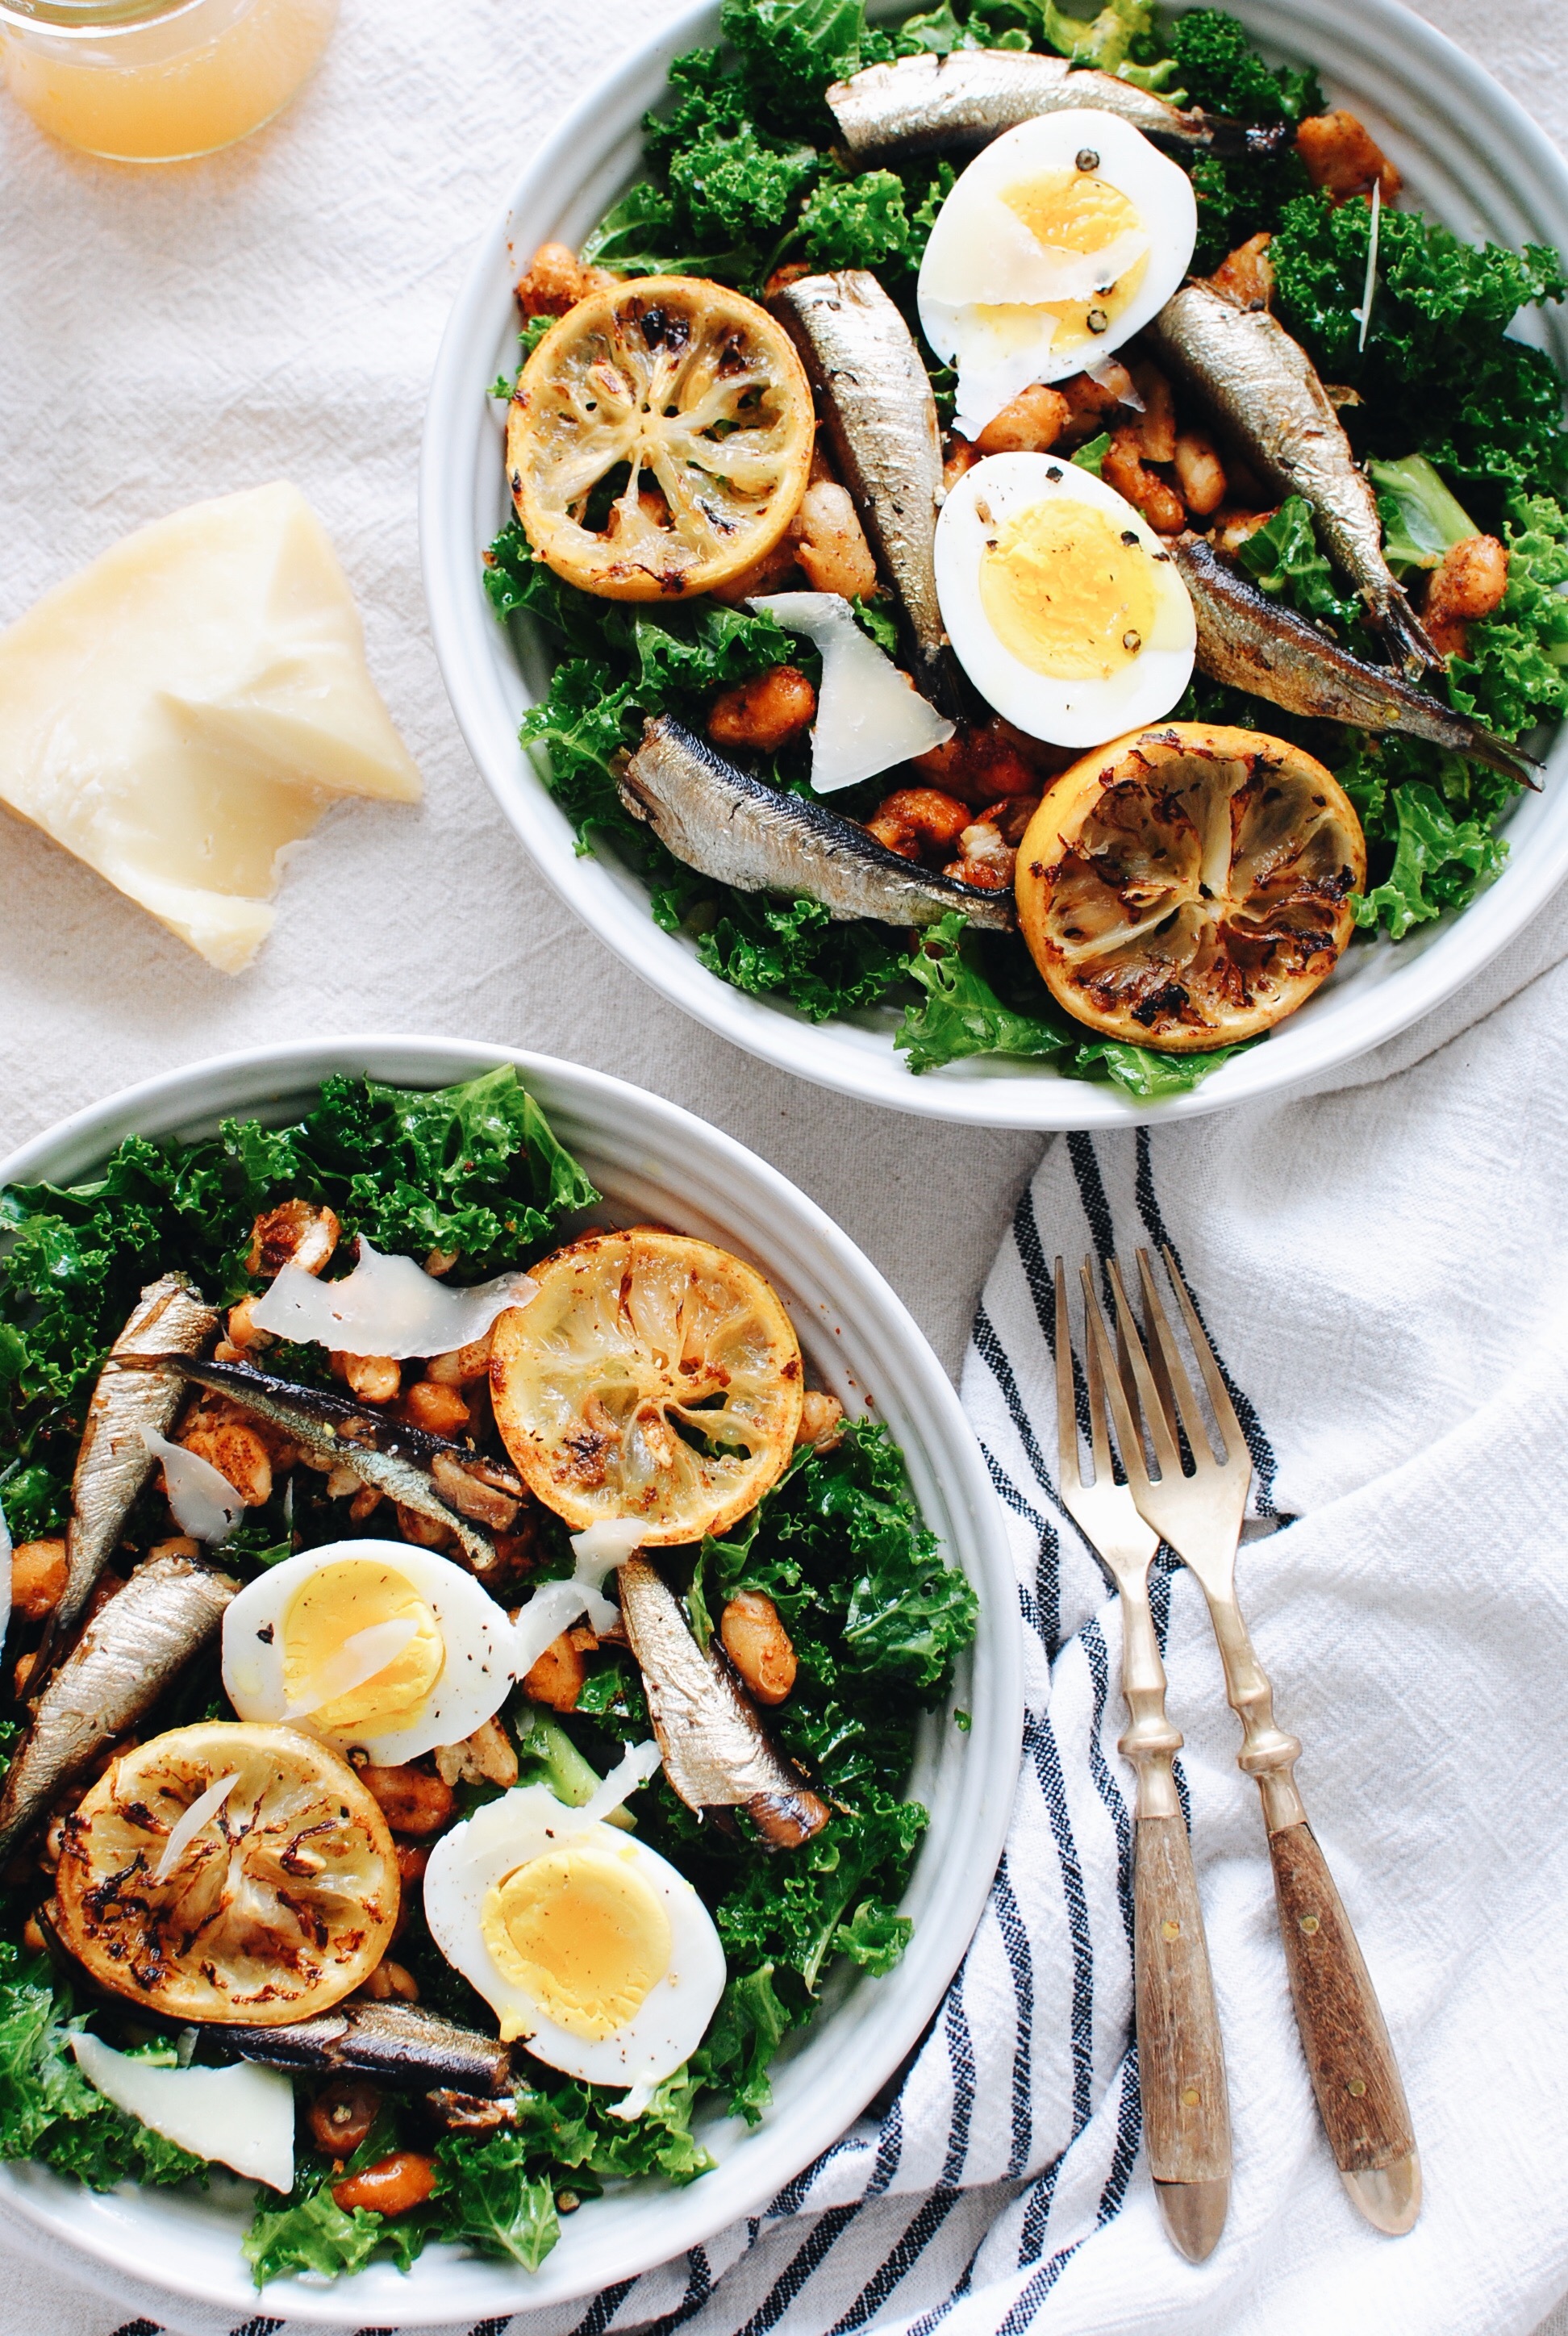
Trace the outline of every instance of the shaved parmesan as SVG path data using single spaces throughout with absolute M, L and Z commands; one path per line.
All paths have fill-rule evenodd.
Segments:
M 418 1619 L 404 1617 L 372 1625 L 351 1634 L 307 1684 L 302 1700 L 287 1704 L 283 1715 L 286 1722 L 305 1718 L 371 1680 L 396 1659 L 421 1629 Z
M 257 1327 L 294 1342 L 320 1344 L 335 1351 L 403 1359 L 446 1354 L 482 1339 L 502 1312 L 526 1304 L 538 1286 L 523 1273 L 509 1273 L 471 1289 L 450 1289 L 407 1257 L 380 1254 L 361 1234 L 357 1264 L 346 1277 L 327 1282 L 287 1263 L 251 1310 Z
M 1051 354 L 1057 333 L 1057 321 L 1045 310 L 1018 308 L 984 311 L 977 308 L 949 308 L 931 303 L 932 318 L 943 317 L 952 345 L 963 352 L 953 427 L 973 442 L 1007 405 L 1051 369 Z
M 299 491 L 282 482 L 181 510 L 128 537 L 49 594 L 0 637 L 0 799 L 135 900 L 223 971 L 241 971 L 268 931 L 284 857 L 341 797 L 417 802 L 421 780 L 365 668 L 359 614 L 326 534 Z
M 541 1584 L 518 1615 L 514 1627 L 516 1675 L 522 1679 L 553 1641 L 580 1618 L 585 1616 L 597 1632 L 608 1630 L 618 1621 L 618 1610 L 603 1598 L 594 1585 L 579 1577 Z
M 570 1535 L 577 1579 L 599 1589 L 607 1573 L 626 1562 L 642 1545 L 645 1535 L 642 1523 L 629 1518 L 601 1519 L 582 1531 Z
M 90 2033 L 73 2033 L 69 2043 L 83 2076 L 106 2099 L 170 2141 L 202 2159 L 225 2164 L 238 2173 L 286 2194 L 293 2187 L 295 2107 L 292 2082 L 284 2072 L 244 2063 L 226 2068 L 161 2068 L 118 2052 Z
M 1146 412 L 1146 404 L 1118 357 L 1111 354 L 1083 368 L 1086 376 L 1102 387 L 1114 387 L 1121 404 L 1140 414 Z
M 222 1806 L 239 1777 L 235 1772 L 209 1786 L 187 1809 L 173 1828 L 152 1875 L 154 1883 L 162 1883 L 174 1872 L 190 1844 Z
M 921 296 L 959 307 L 1083 302 L 1112 286 L 1149 251 L 1150 238 L 1137 229 L 1127 230 L 1095 251 L 1082 253 L 1043 244 L 1017 213 L 998 197 L 970 197 L 971 229 L 963 240 L 951 236 L 936 242 L 921 277 Z
M 801 592 L 753 599 L 750 607 L 773 616 L 781 627 L 811 638 L 822 654 L 823 676 L 813 734 L 812 786 L 820 794 L 847 787 L 945 742 L 954 735 L 954 726 L 914 690 L 894 664 L 861 629 L 850 603 L 833 593 Z
M 646 1784 L 662 1765 L 662 1754 L 656 1741 L 649 1738 L 639 1745 L 627 1747 L 616 1767 L 604 1778 L 588 1800 L 574 1813 L 573 1824 L 587 1826 L 608 1819 L 633 1793 Z
M 145 1426 L 140 1431 L 145 1446 L 162 1465 L 170 1509 L 182 1533 L 210 1545 L 223 1542 L 244 1513 L 245 1504 L 230 1482 L 206 1459 Z

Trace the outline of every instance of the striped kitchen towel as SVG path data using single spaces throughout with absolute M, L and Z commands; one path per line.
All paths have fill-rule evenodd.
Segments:
M 1020 1202 L 979 1305 L 962 1387 L 1010 1529 L 1028 1667 L 1027 1726 L 1011 1837 L 975 1943 L 901 2085 L 754 2220 L 659 2271 L 580 2304 L 488 2323 L 482 2335 L 843 2336 L 860 2329 L 954 2336 L 1526 2336 L 1568 2284 L 1568 2204 L 1560 2177 L 1568 2107 L 1568 1845 L 1560 1776 L 1568 1708 L 1568 1558 L 1562 1523 L 1568 1393 L 1568 910 L 1560 904 L 1463 998 L 1319 1095 L 1159 1131 L 1055 1139 Z M 1234 1767 L 1236 1735 L 1195 1585 L 1163 1569 L 1154 1587 L 1227 2050 L 1237 2166 L 1229 2228 L 1208 2264 L 1187 2266 L 1164 2240 L 1143 2157 L 1131 1986 L 1131 1776 L 1118 1757 L 1120 1624 L 1098 1568 L 1056 1499 L 1049 1260 L 1173 1244 L 1219 1351 L 1252 1448 L 1253 1515 L 1238 1576 L 1281 1717 L 1305 1741 L 1299 1781 L 1372 1968 L 1404 2070 L 1427 2177 L 1425 2217 L 1404 2241 L 1374 2234 L 1345 2200 L 1319 2127 L 1291 2019 L 1255 1791 Z M 5 2336 L 230 2336 L 230 2323 L 119 2284 L 112 2304 L 66 2282 L 6 2218 L 15 2246 L 0 2317 Z M 232 2336 L 283 2336 L 266 2310 Z

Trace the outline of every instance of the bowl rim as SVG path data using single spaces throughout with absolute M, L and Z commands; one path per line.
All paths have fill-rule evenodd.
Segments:
M 1524 852 L 1466 909 L 1401 944 L 1395 965 L 1386 939 L 1354 960 L 1364 978 L 1337 994 L 1334 981 L 1260 1046 L 1212 1073 L 1195 1091 L 1154 1103 L 1039 1069 L 911 1074 L 881 1038 L 844 1021 L 813 1027 L 788 1009 L 746 995 L 704 970 L 687 944 L 653 925 L 644 888 L 601 859 L 577 856 L 570 827 L 515 741 L 517 666 L 481 587 L 476 550 L 488 538 L 502 469 L 485 419 L 482 373 L 504 338 L 511 282 L 505 261 L 512 219 L 538 214 L 532 236 L 553 232 L 561 205 L 627 132 L 606 133 L 607 115 L 625 122 L 660 94 L 669 58 L 716 32 L 717 0 L 695 0 L 633 48 L 576 102 L 521 173 L 505 209 L 486 232 L 450 316 L 433 372 L 422 448 L 420 494 L 422 562 L 433 643 L 454 715 L 477 767 L 535 865 L 558 894 L 623 963 L 706 1027 L 779 1068 L 862 1101 L 966 1124 L 1078 1130 L 1184 1121 L 1317 1081 L 1380 1045 L 1441 1005 L 1518 934 L 1568 873 L 1568 805 L 1556 799 Z M 1523 108 L 1451 40 L 1396 0 L 1232 0 L 1251 31 L 1282 52 L 1331 57 L 1330 80 L 1348 71 L 1403 90 L 1468 141 L 1456 184 L 1485 184 L 1535 239 L 1568 248 L 1568 163 Z M 1559 800 L 1568 774 L 1568 724 L 1549 756 Z M 1553 328 L 1561 370 L 1568 375 L 1568 323 Z M 903 13 L 903 0 L 873 0 L 872 15 Z M 511 671 L 511 691 L 499 676 L 503 657 Z
M 481 2318 L 573 2301 L 657 2267 L 765 2205 L 844 2132 L 918 2044 L 981 1921 L 1010 1821 L 1024 1718 L 1024 1660 L 1015 1570 L 998 1501 L 952 1382 L 887 1280 L 816 1202 L 746 1146 L 681 1107 L 610 1075 L 533 1052 L 480 1041 L 375 1034 L 238 1048 L 162 1073 L 94 1103 L 26 1140 L 0 1163 L 0 1183 L 79 1180 L 127 1133 L 162 1134 L 212 1125 L 220 1115 L 294 1105 L 331 1070 L 357 1072 L 389 1083 L 441 1085 L 510 1063 L 556 1120 L 595 1112 L 640 1164 L 621 1170 L 628 1183 L 657 1187 L 664 1163 L 699 1163 L 691 1175 L 745 1227 L 736 1243 L 756 1256 L 775 1235 L 787 1263 L 771 1269 L 786 1290 L 813 1289 L 816 1319 L 803 1320 L 803 1295 L 790 1300 L 804 1344 L 851 1356 L 891 1357 L 884 1387 L 923 1423 L 911 1470 L 937 1497 L 948 1552 L 981 1591 L 968 1732 L 945 1728 L 940 1763 L 959 1782 L 942 1841 L 953 1851 L 904 1961 L 886 1980 L 856 1981 L 813 2031 L 820 2044 L 845 2017 L 852 2054 L 838 2053 L 784 2112 L 741 2138 L 713 2173 L 681 2191 L 660 2185 L 639 2195 L 657 2202 L 657 2246 L 596 2244 L 590 2267 L 563 2275 L 531 2274 L 433 2249 L 429 2286 L 380 2263 L 320 2289 L 287 2278 L 265 2290 L 268 2308 L 294 2323 L 358 2329 L 371 2322 L 470 2325 Z M 178 2244 L 150 2266 L 143 2233 L 159 2214 L 160 2194 L 127 2185 L 127 2195 L 86 2193 L 30 2160 L 0 2167 L 0 2199 L 35 2227 L 112 2272 L 246 2316 L 258 2303 L 237 2250 L 229 2285 L 185 2262 Z M 457 2283 L 472 2292 L 444 2305 L 442 2293 Z M 885 1401 L 867 1384 L 872 1411 L 887 1416 Z

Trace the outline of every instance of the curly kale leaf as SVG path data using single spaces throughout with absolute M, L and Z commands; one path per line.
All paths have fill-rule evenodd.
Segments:
M 17 1950 L 7 1943 L 6 1960 L 13 1972 L 0 1985 L 0 2157 L 23 2158 L 34 2155 L 41 2139 L 57 2122 L 90 2117 L 107 2106 L 81 2076 L 68 2045 L 73 2027 L 69 1999 L 54 1989 L 46 1964 L 37 1961 L 19 1966 Z
M 863 0 L 722 0 L 720 32 L 740 54 L 744 77 L 756 119 L 775 132 L 808 136 L 826 146 L 834 135 L 833 121 L 822 99 L 830 83 L 855 73 L 867 39 Z
M 1012 1003 L 1003 999 L 981 961 L 977 938 L 965 938 L 963 915 L 954 911 L 927 930 L 909 974 L 926 994 L 921 1004 L 907 1008 L 894 1046 L 908 1054 L 911 1070 L 917 1072 L 983 1053 L 1053 1059 L 1063 1076 L 1109 1080 L 1140 1099 L 1154 1099 L 1188 1092 L 1240 1049 L 1232 1047 L 1200 1054 L 1167 1055 L 1117 1040 L 1086 1038 L 1080 1027 L 1061 1014 L 1032 967 L 1018 949 L 991 942 L 988 958 L 993 974 L 1005 967 L 1016 995 Z
M 298 2201 L 275 2210 L 258 2209 L 241 2242 L 241 2253 L 250 2266 L 257 2289 L 275 2279 L 305 2271 L 329 2279 L 362 2269 L 378 2251 L 388 2225 L 385 2217 L 359 2207 L 347 2212 L 336 2205 L 329 2189 L 324 2187 Z
M 741 78 L 725 69 L 718 48 L 705 48 L 675 58 L 667 71 L 668 99 L 663 111 L 646 113 L 642 124 L 644 157 L 649 168 L 664 173 L 677 156 L 710 140 L 732 137 L 752 125 L 749 99 Z
M 1326 618 L 1348 628 L 1364 617 L 1360 600 L 1341 596 L 1335 589 L 1333 571 L 1318 541 L 1311 506 L 1303 496 L 1289 496 L 1269 521 L 1243 541 L 1238 555 L 1242 565 L 1267 595 L 1283 599 L 1299 612 L 1312 618 Z
M 1205 152 L 1195 156 L 1189 166 L 1197 208 L 1197 230 L 1193 266 L 1195 273 L 1212 272 L 1228 253 L 1257 235 L 1274 231 L 1285 204 L 1310 192 L 1310 180 L 1293 145 L 1273 154 L 1222 157 Z
M 689 2068 L 696 2082 L 726 2093 L 730 2111 L 755 2125 L 772 2097 L 767 2069 L 793 2020 L 774 1989 L 774 1965 L 765 1961 L 728 1981 L 698 2052 Z
M 1559 589 L 1568 579 L 1568 512 L 1548 497 L 1520 497 L 1511 501 L 1503 531 L 1509 553 L 1508 580 L 1504 599 L 1492 617 L 1473 621 L 1467 628 L 1466 656 L 1450 661 L 1448 686 L 1451 701 L 1459 710 L 1475 715 L 1501 735 L 1513 739 L 1539 721 L 1568 716 L 1568 600 Z
M 906 249 L 911 231 L 901 180 L 891 170 L 876 170 L 840 180 L 820 182 L 805 204 L 800 219 L 800 237 L 809 261 L 825 269 L 875 268 Z
M 84 2022 L 74 2016 L 69 1990 L 55 1983 L 44 1961 L 22 1961 L 15 1946 L 5 1942 L 2 1967 L 10 1974 L 0 1984 L 0 2157 L 39 2157 L 93 2189 L 107 2190 L 124 2179 L 160 2185 L 205 2176 L 205 2163 L 115 2107 L 86 2082 L 71 2054 L 70 2038 Z
M 1271 244 L 1281 320 L 1305 343 L 1324 377 L 1358 387 L 1363 402 L 1345 415 L 1356 437 L 1373 453 L 1399 457 L 1415 448 L 1446 473 L 1509 489 L 1552 490 L 1563 477 L 1565 457 L 1561 382 L 1546 354 L 1506 336 L 1505 328 L 1521 307 L 1568 297 L 1563 261 L 1549 247 L 1527 245 L 1519 255 L 1490 244 L 1474 248 L 1419 212 L 1384 210 L 1380 223 L 1376 287 L 1365 349 L 1360 349 L 1360 309 L 1370 229 L 1369 208 L 1363 200 L 1335 205 L 1315 193 L 1286 204 Z
M 956 1653 L 973 1639 L 978 1607 L 965 1575 L 943 1562 L 935 1537 L 920 1520 L 898 1454 L 884 1430 L 857 1422 L 847 1428 L 842 1443 L 830 1454 L 805 1453 L 751 1514 L 743 1539 L 711 1544 L 716 1595 L 726 1600 L 742 1586 L 765 1589 L 797 1625 L 806 1621 L 813 1637 L 823 1611 L 833 1615 L 843 1642 L 832 1667 L 833 1680 L 853 1676 L 906 1687 L 923 1701 L 946 1682 Z
M 646 716 L 670 710 L 701 728 L 713 693 L 802 657 L 799 646 L 770 616 L 705 599 L 654 615 L 576 589 L 535 559 L 515 519 L 492 543 L 486 557 L 486 584 L 493 608 L 504 619 L 520 613 L 539 623 L 567 654 L 554 669 L 547 694 L 523 717 L 521 743 L 545 749 L 547 784 L 584 841 L 595 830 L 611 834 L 658 869 L 675 866 L 621 805 L 610 771 L 615 757 L 635 745 Z
M 866 920 L 837 922 L 818 901 L 739 892 L 683 873 L 676 882 L 654 893 L 654 919 L 667 930 L 687 930 L 696 937 L 699 962 L 727 982 L 755 996 L 782 996 L 809 1020 L 822 1021 L 868 1009 L 879 1004 L 903 975 L 907 962 L 903 935 L 894 928 Z
M 451 1277 L 456 1284 L 482 1279 L 523 1260 L 566 1216 L 592 1203 L 596 1191 L 551 1133 L 545 1116 L 508 1065 L 459 1085 L 433 1092 L 399 1089 L 336 1075 L 324 1082 L 320 1102 L 297 1134 L 305 1185 L 311 1195 L 329 1200 L 349 1232 L 364 1232 L 380 1248 L 419 1255 L 438 1249 L 458 1253 Z
M 921 1003 L 907 1007 L 894 1044 L 908 1058 L 911 1070 L 916 1073 L 982 1053 L 1031 1058 L 1054 1057 L 1074 1044 L 1073 1035 L 1059 1018 L 1015 1014 L 997 997 L 977 962 L 960 946 L 966 921 L 961 912 L 950 912 L 927 930 L 909 964 L 910 978 L 924 994 Z
M 1437 566 L 1447 550 L 1481 531 L 1424 455 L 1413 454 L 1398 461 L 1368 461 L 1368 474 L 1378 492 L 1378 512 L 1383 526 L 1385 556 L 1396 574 L 1404 577 L 1411 569 L 1430 569 Z
M 550 2088 L 522 2086 L 517 2091 L 518 2134 L 536 2168 L 552 2165 L 606 2182 L 657 2173 L 677 2185 L 686 2185 L 711 2168 L 714 2161 L 689 2129 L 700 2083 L 689 2064 L 656 2087 L 647 2110 L 628 2122 L 609 2115 L 610 2096 L 599 2089 L 564 2080 Z M 486 2145 L 468 2136 L 453 2136 L 453 2157 L 469 2157 L 481 2177 L 490 2164 Z
M 1247 122 L 1296 122 L 1324 110 L 1325 101 L 1315 70 L 1269 66 L 1258 53 L 1240 21 L 1223 11 L 1197 7 L 1178 17 L 1172 27 L 1169 45 L 1192 104 Z
M 447 2135 L 436 2147 L 442 2236 L 471 2245 L 478 2253 L 517 2263 L 529 2272 L 537 2271 L 558 2242 L 560 2230 L 553 2187 L 548 2169 L 541 2171 L 522 2134 L 503 2130 L 482 2137 L 458 2134 Z
M 911 1924 L 895 1911 L 929 1817 L 924 1808 L 875 1786 L 862 1789 L 852 1815 L 841 1816 L 788 1859 L 755 1865 L 740 1889 L 727 1895 L 716 1911 L 717 1925 L 731 1968 L 772 1966 L 793 1973 L 808 1998 L 814 1997 L 825 1965 L 835 1953 L 881 1942 L 866 1968 L 884 1971 L 894 1965 L 911 1933 Z
M 1388 877 L 1367 893 L 1357 906 L 1357 923 L 1367 928 L 1384 922 L 1394 940 L 1401 939 L 1417 923 L 1434 919 L 1446 909 L 1463 907 L 1500 871 L 1506 856 L 1506 845 L 1483 822 L 1453 819 L 1432 786 L 1407 782 L 1393 799 L 1398 835 Z
M 748 121 L 726 136 L 710 135 L 675 153 L 668 165 L 668 187 L 696 238 L 706 246 L 726 243 L 738 249 L 743 238 L 754 241 L 759 230 L 778 230 L 789 216 L 798 197 L 816 174 L 820 163 L 814 146 L 786 146 L 762 134 Z

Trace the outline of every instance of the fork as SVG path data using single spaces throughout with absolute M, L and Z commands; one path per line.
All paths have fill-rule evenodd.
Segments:
M 1271 1683 L 1256 1655 L 1235 1598 L 1233 1568 L 1252 1470 L 1246 1443 L 1219 1367 L 1169 1246 L 1163 1256 L 1219 1432 L 1222 1454 L 1217 1458 L 1144 1251 L 1137 1252 L 1144 1322 L 1141 1339 L 1117 1264 L 1109 1265 L 1122 1354 L 1131 1365 L 1131 1386 L 1115 1366 L 1107 1326 L 1091 1282 L 1086 1282 L 1092 1343 L 1099 1354 L 1122 1459 L 1135 1504 L 1147 1523 L 1183 1557 L 1203 1591 L 1222 1662 L 1228 1698 L 1242 1722 L 1244 1741 L 1237 1763 L 1260 1787 L 1294 2010 L 1322 2122 L 1345 2185 L 1357 2207 L 1376 2228 L 1397 2236 L 1413 2228 L 1422 2201 L 1419 2162 L 1400 2076 L 1373 1985 L 1293 1776 L 1301 1745 L 1275 1721 Z M 1193 1468 L 1186 1475 L 1177 1432 L 1178 1420 Z M 1159 1472 L 1150 1475 L 1143 1439 L 1146 1432 Z
M 1092 1337 L 1083 1349 L 1094 1478 L 1086 1483 L 1081 1466 L 1070 1323 L 1063 1260 L 1055 1260 L 1055 1349 L 1060 1498 L 1115 1582 L 1123 1614 L 1123 1692 L 1131 1722 L 1117 1748 L 1136 1768 L 1134 1960 L 1140 2079 L 1149 2158 L 1160 2205 L 1173 2242 L 1188 2261 L 1203 2261 L 1215 2246 L 1225 2221 L 1230 2194 L 1231 2137 L 1224 2062 L 1190 1844 L 1174 1780 L 1172 1757 L 1184 1741 L 1165 1713 L 1166 1683 L 1149 1602 L 1147 1572 L 1160 1539 L 1140 1516 L 1127 1484 L 1115 1483 L 1108 1440 L 1101 1358 Z M 1087 1265 L 1083 1270 L 1086 1321 L 1095 1303 Z

